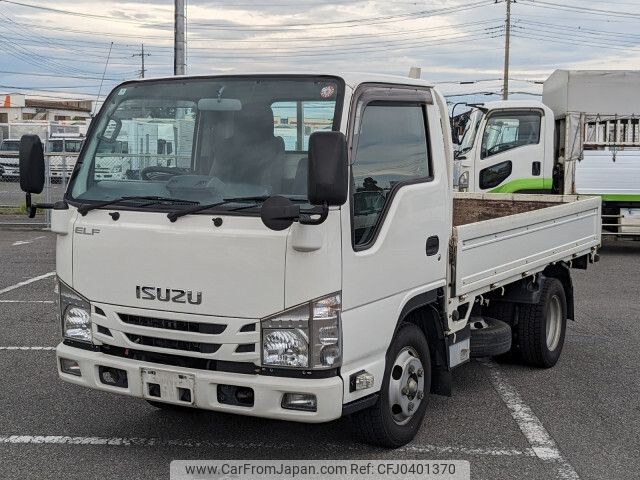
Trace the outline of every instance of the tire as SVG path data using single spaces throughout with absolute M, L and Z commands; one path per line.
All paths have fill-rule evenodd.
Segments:
M 562 350 L 565 338 L 567 317 L 567 306 L 566 297 L 563 285 L 558 279 L 547 277 L 538 304 L 524 305 L 519 306 L 518 325 L 518 336 L 519 350 L 523 363 L 532 366 L 544 368 L 549 368 L 554 366 L 558 360 Z M 549 326 L 549 332 L 554 332 L 550 334 L 546 331 Z
M 508 302 L 492 301 L 485 311 L 487 317 L 493 318 L 507 323 L 511 328 L 511 333 L 512 337 L 511 344 L 511 349 L 506 353 L 496 356 L 495 360 L 502 363 L 519 363 L 521 360 L 518 345 L 517 313 L 516 304 Z
M 351 416 L 351 424 L 355 435 L 365 443 L 386 448 L 398 448 L 408 443 L 414 438 L 422 423 L 427 406 L 427 400 L 431 384 L 431 364 L 428 343 L 422 330 L 412 323 L 405 323 L 400 326 L 387 352 L 385 372 L 377 403 L 371 407 L 355 413 Z M 400 386 L 404 387 L 411 393 L 401 392 Z M 399 402 L 392 405 L 392 400 Z
M 511 327 L 503 321 L 487 317 L 472 317 L 470 320 L 471 327 L 470 348 L 471 357 L 477 358 L 486 357 L 492 357 L 504 354 L 510 351 L 512 344 L 512 336 Z

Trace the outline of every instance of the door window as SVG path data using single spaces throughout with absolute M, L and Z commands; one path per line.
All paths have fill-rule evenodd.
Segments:
M 510 176 L 512 172 L 512 161 L 506 161 L 491 166 L 480 171 L 480 188 L 483 189 L 495 188 Z
M 396 189 L 405 184 L 427 179 L 431 174 L 429 165 L 424 108 L 421 104 L 406 105 L 383 102 L 376 102 L 366 106 L 362 115 L 356 142 L 356 154 L 352 169 L 354 186 L 352 199 L 353 213 L 354 246 L 361 247 L 372 242 L 384 211 Z
M 493 114 L 488 118 L 483 135 L 482 146 L 482 158 L 489 157 L 509 150 L 527 145 L 538 144 L 540 140 L 541 113 L 537 112 L 512 112 L 500 112 Z

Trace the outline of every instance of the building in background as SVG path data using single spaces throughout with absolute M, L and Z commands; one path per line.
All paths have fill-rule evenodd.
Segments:
M 57 122 L 68 121 L 90 123 L 93 101 L 84 99 L 60 98 L 41 97 L 36 95 L 32 96 L 16 93 L 0 94 L 0 124 L 22 123 L 31 121 L 42 122 Z

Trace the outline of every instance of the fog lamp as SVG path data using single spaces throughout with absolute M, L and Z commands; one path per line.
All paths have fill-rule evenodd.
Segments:
M 62 372 L 68 374 L 80 377 L 82 376 L 80 368 L 78 362 L 73 360 L 64 358 L 60 358 L 60 367 Z
M 315 394 L 297 393 L 285 393 L 283 397 L 281 405 L 283 409 L 306 411 L 314 412 L 317 411 L 317 398 Z
M 128 388 L 128 381 L 127 372 L 121 369 L 110 367 L 99 366 L 98 370 L 101 383 L 112 386 L 122 388 Z

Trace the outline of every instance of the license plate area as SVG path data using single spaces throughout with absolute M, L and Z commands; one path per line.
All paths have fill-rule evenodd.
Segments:
M 170 371 L 147 368 L 142 368 L 141 373 L 143 392 L 144 398 L 148 399 L 184 405 L 194 405 L 195 376 L 191 374 L 187 374 Z

